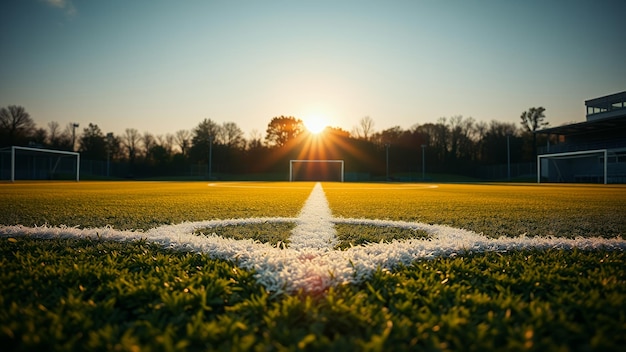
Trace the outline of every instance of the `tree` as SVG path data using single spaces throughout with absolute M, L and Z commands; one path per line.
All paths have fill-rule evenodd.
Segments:
M 232 122 L 227 122 L 222 125 L 221 132 L 221 139 L 224 144 L 230 148 L 243 149 L 245 145 L 245 141 L 243 137 L 244 135 L 243 131 L 238 127 L 236 123 Z
M 174 147 L 175 139 L 174 135 L 168 132 L 165 136 L 161 135 L 156 136 L 157 144 L 162 147 L 163 147 L 167 155 L 172 156 Z
M 0 134 L 1 146 L 21 145 L 22 146 L 27 145 L 35 130 L 35 124 L 30 116 L 22 106 L 10 105 L 10 106 L 0 109 Z
M 376 144 L 382 146 L 389 144 L 390 146 L 391 144 L 395 145 L 398 141 L 403 132 L 402 128 L 399 126 L 395 126 L 384 130 L 382 132 L 376 133 L 371 136 L 371 140 Z
M 549 125 L 549 123 L 545 121 L 545 108 L 541 107 L 537 108 L 533 107 L 528 110 L 523 112 L 520 117 L 522 126 L 532 135 L 532 148 L 533 158 L 537 153 L 537 137 L 535 132 L 540 129 Z
M 255 129 L 253 129 L 250 133 L 249 141 L 247 147 L 248 150 L 253 149 L 259 149 L 263 147 L 262 138 L 262 133 Z
M 82 155 L 86 158 L 91 159 L 106 159 L 106 142 L 105 137 L 99 127 L 95 124 L 89 123 L 88 127 L 84 128 L 82 136 L 79 139 L 80 150 Z
M 465 119 L 460 115 L 450 117 L 449 123 L 450 135 L 449 147 L 450 155 L 454 160 L 470 160 L 474 158 L 474 143 L 472 138 L 474 133 L 474 120 L 472 117 Z
M 204 119 L 193 131 L 192 145 L 203 144 L 207 144 L 207 146 L 209 142 L 216 142 L 217 138 L 220 134 L 220 126 L 216 123 L 210 119 Z
M 287 117 L 282 115 L 278 117 L 274 117 L 268 125 L 266 132 L 266 140 L 271 146 L 281 147 L 293 140 L 305 130 L 302 120 L 296 118 L 291 116 Z
M 43 128 L 36 128 L 33 133 L 31 137 L 31 142 L 35 144 L 36 145 L 41 146 L 45 145 L 47 138 L 47 130 Z
M 61 144 L 62 135 L 60 131 L 60 125 L 55 121 L 50 121 L 48 124 L 48 128 L 49 130 L 47 143 L 52 147 L 54 148 L 58 148 Z
M 433 125 L 433 133 L 430 134 L 432 146 L 433 147 L 438 161 L 441 165 L 445 165 L 448 158 L 448 144 L 450 132 L 448 123 L 446 117 L 440 117 L 437 122 L 437 123 Z
M 164 146 L 158 144 L 154 144 L 148 149 L 146 153 L 146 157 L 148 164 L 152 163 L 163 166 L 170 160 L 170 155 Z
M 108 157 L 112 160 L 120 160 L 124 158 L 124 153 L 122 145 L 123 145 L 122 138 L 111 133 L 107 133 L 106 138 L 106 144 L 107 152 L 109 153 Z
M 151 149 L 157 145 L 155 137 L 149 132 L 145 131 L 143 135 L 141 137 L 141 141 L 143 145 L 143 151 L 146 158 L 147 159 L 151 158 L 150 157 L 150 153 Z
M 522 125 L 526 130 L 530 132 L 534 132 L 541 128 L 549 125 L 549 123 L 544 121 L 545 117 L 545 108 L 541 107 L 537 108 L 533 107 L 528 110 L 523 112 L 521 115 Z
M 130 164 L 134 164 L 138 146 L 141 139 L 141 137 L 137 129 L 131 128 L 127 128 L 124 135 L 122 137 L 122 142 L 124 147 L 127 151 Z
M 372 118 L 368 116 L 365 116 L 359 121 L 359 125 L 355 126 L 353 130 L 353 134 L 355 135 L 357 139 L 369 140 L 373 132 L 374 122 Z
M 209 161 L 209 153 L 215 143 L 220 132 L 221 127 L 210 119 L 204 119 L 193 131 L 192 144 L 190 151 L 191 158 L 197 161 L 202 160 Z
M 507 138 L 515 137 L 517 134 L 517 128 L 515 123 L 505 123 L 492 120 L 489 125 L 481 142 L 482 152 L 481 150 L 482 162 L 489 164 L 502 164 L 507 162 Z M 512 140 L 508 141 L 512 143 Z M 514 151 L 516 148 L 512 148 Z
M 191 146 L 191 142 L 192 136 L 191 132 L 188 130 L 178 130 L 175 134 L 175 141 L 181 150 L 181 153 L 183 156 L 187 155 L 188 151 Z

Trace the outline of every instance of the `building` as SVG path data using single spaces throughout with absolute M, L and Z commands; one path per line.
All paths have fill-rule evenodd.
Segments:
M 609 95 L 585 101 L 587 112 L 585 122 L 571 124 L 540 130 L 534 133 L 547 135 L 548 144 L 538 149 L 537 162 L 537 182 L 566 182 L 603 183 L 626 183 L 626 91 Z

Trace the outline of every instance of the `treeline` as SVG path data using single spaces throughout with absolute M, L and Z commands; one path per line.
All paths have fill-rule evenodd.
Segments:
M 42 127 L 38 126 L 22 106 L 8 106 L 0 110 L 0 147 L 17 146 L 28 146 L 81 152 L 81 160 L 107 161 L 119 166 L 115 177 L 183 176 L 203 174 L 218 176 L 231 175 L 278 174 L 287 176 L 290 159 L 344 159 L 347 173 L 360 173 L 378 177 L 408 174 L 420 175 L 423 164 L 429 173 L 447 173 L 476 176 L 477 166 L 535 161 L 536 145 L 547 143 L 533 132 L 547 125 L 543 108 L 532 108 L 522 113 L 520 124 L 493 121 L 489 123 L 459 116 L 438 119 L 435 123 L 417 124 L 407 130 L 398 126 L 379 131 L 375 131 L 375 120 L 365 116 L 350 132 L 331 126 L 318 136 L 309 135 L 301 120 L 290 116 L 280 116 L 272 118 L 264 135 L 255 131 L 247 139 L 239 126 L 232 122 L 218 123 L 210 119 L 204 119 L 192 130 L 182 130 L 158 136 L 129 127 L 120 135 L 103 132 L 95 122 L 81 128 L 72 123 L 62 126 L 53 121 Z

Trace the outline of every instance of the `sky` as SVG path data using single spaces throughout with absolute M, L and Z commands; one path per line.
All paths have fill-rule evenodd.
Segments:
M 585 100 L 626 90 L 626 31 L 623 26 L 626 0 L 504 0 L 324 1 L 64 0 L 0 0 L 0 106 L 22 105 L 40 128 L 55 120 L 62 126 L 74 121 L 82 128 L 93 122 L 105 133 L 122 134 L 127 127 L 158 135 L 196 127 L 206 117 L 218 123 L 234 122 L 249 136 L 254 131 L 262 137 L 271 118 L 282 115 L 308 119 L 315 117 L 326 119 L 329 125 L 351 131 L 365 115 L 373 118 L 376 132 L 398 125 L 404 129 L 458 115 L 480 121 L 519 122 L 521 113 L 531 107 L 546 107 L 546 120 L 553 126 L 585 120 Z

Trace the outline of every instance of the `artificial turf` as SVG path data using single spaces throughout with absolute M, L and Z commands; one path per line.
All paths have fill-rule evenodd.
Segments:
M 359 284 L 333 287 L 320 294 L 273 294 L 255 281 L 254 273 L 237 267 L 237 260 L 217 260 L 203 254 L 169 250 L 145 241 L 123 242 L 102 241 L 97 238 L 45 240 L 18 236 L 0 238 L 0 344 L 4 350 L 479 350 L 620 350 L 626 342 L 626 257 L 623 251 L 539 250 L 475 253 L 415 262 L 410 265 L 375 272 L 370 279 Z M 495 185 L 439 185 L 434 189 L 408 185 L 324 183 L 325 194 L 335 217 L 420 221 L 461 227 L 493 236 L 537 235 L 622 237 L 626 232 L 626 188 L 618 186 Z M 314 184 L 256 183 L 210 185 L 200 183 L 132 182 L 0 184 L 0 224 L 92 226 L 111 226 L 121 229 L 145 229 L 164 224 L 196 220 L 271 216 L 296 217 Z M 424 236 L 410 231 L 358 225 L 336 224 L 343 248 L 368 242 Z M 217 229 L 226 237 L 258 235 L 258 241 L 283 241 L 292 225 L 287 223 Z

